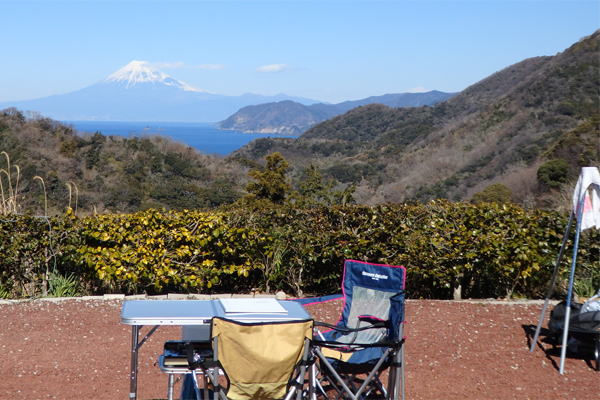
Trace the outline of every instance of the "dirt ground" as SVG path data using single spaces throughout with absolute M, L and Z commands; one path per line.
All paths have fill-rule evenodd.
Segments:
M 533 354 L 529 353 L 529 333 L 536 322 L 541 308 L 540 304 L 516 304 L 415 300 L 407 302 L 406 355 L 407 399 L 494 399 L 585 399 L 600 398 L 600 373 L 594 370 L 591 356 L 567 358 L 565 376 L 558 375 L 559 356 L 550 345 L 540 344 Z M 74 299 L 57 302 L 39 300 L 0 305 L 0 399 L 111 399 L 128 399 L 129 379 L 131 328 L 120 323 L 121 300 L 81 300 Z M 180 327 L 161 327 L 140 350 L 138 399 L 165 399 L 167 378 L 156 365 L 164 340 L 180 338 Z M 339 313 L 340 301 L 307 307 L 315 319 L 335 322 Z

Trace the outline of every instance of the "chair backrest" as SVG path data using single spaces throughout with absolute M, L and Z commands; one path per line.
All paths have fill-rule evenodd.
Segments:
M 391 340 L 400 340 L 400 325 L 404 320 L 404 296 L 406 269 L 402 266 L 369 263 L 353 260 L 345 260 L 342 287 L 344 298 L 344 305 L 341 318 L 337 325 L 355 329 L 359 324 L 358 317 L 364 315 L 373 316 L 382 320 L 390 320 L 389 330 L 383 329 L 371 329 L 359 332 L 355 335 L 347 335 L 338 341 L 350 341 L 358 343 L 373 343 L 379 341 L 385 336 Z
M 216 343 L 216 357 L 219 361 L 229 381 L 229 388 L 227 392 L 227 398 L 232 400 L 245 399 L 276 399 L 285 397 L 286 388 L 296 367 L 303 355 L 306 339 L 312 339 L 313 321 L 307 320 L 284 322 L 252 323 L 243 323 L 218 317 L 212 319 L 211 336 Z

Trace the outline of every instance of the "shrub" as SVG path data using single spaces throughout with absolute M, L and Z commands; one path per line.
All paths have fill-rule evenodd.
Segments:
M 487 187 L 482 191 L 477 193 L 473 196 L 471 201 L 474 203 L 492 202 L 499 203 L 511 203 L 512 192 L 508 187 L 503 184 L 497 183 L 499 184 L 494 184 Z
M 538 210 L 525 210 L 515 205 L 492 203 L 473 204 L 433 201 L 425 204 L 406 204 L 369 206 L 314 206 L 308 209 L 264 203 L 251 203 L 213 212 L 149 210 L 132 214 L 113 214 L 77 218 L 70 212 L 59 218 L 45 219 L 26 216 L 15 216 L 0 222 L 0 296 L 25 297 L 64 291 L 56 286 L 65 276 L 77 280 L 81 293 L 166 293 L 171 291 L 198 292 L 242 292 L 257 288 L 273 291 L 281 289 L 300 295 L 338 292 L 344 258 L 371 262 L 406 265 L 408 273 L 408 293 L 410 297 L 450 298 L 455 287 L 461 287 L 463 297 L 541 296 L 545 292 L 567 219 L 558 213 Z M 582 235 L 578 257 L 577 279 L 598 280 L 600 243 L 598 231 L 591 230 Z M 569 253 L 567 249 L 563 267 L 569 266 Z
M 49 286 L 48 295 L 51 297 L 74 297 L 80 295 L 79 288 L 79 283 L 77 278 L 74 274 L 62 275 L 54 271 L 49 274 L 48 281 Z
M 562 184 L 566 182 L 569 174 L 569 164 L 565 160 L 559 159 L 552 160 L 545 163 L 540 166 L 537 172 L 537 178 L 539 183 L 548 188 L 555 189 L 559 188 Z
M 86 218 L 81 221 L 81 233 L 84 244 L 77 250 L 80 260 L 95 271 L 98 278 L 105 289 L 133 293 L 137 292 L 160 293 L 166 290 L 206 290 L 215 286 L 235 290 L 247 289 L 252 286 L 251 272 L 255 268 L 251 261 L 255 245 L 262 240 L 261 234 L 242 228 L 229 229 L 220 213 L 182 212 L 162 212 L 155 209 L 128 215 L 105 215 Z
M 48 294 L 48 288 L 51 271 L 61 274 L 73 273 L 78 276 L 89 277 L 84 271 L 78 269 L 78 265 L 74 265 L 70 257 L 77 246 L 78 235 L 74 235 L 74 218 L 72 213 L 68 212 L 65 216 L 58 218 L 43 218 L 24 215 L 14 215 L 0 221 L 0 252 L 4 255 L 0 259 L 0 287 L 12 297 L 28 297 Z
M 276 152 L 265 157 L 266 163 L 264 169 L 254 169 L 250 170 L 249 175 L 254 181 L 250 182 L 246 188 L 251 198 L 259 200 L 264 199 L 276 203 L 282 203 L 285 199 L 290 189 L 290 184 L 286 176 L 289 166 L 288 162 L 282 157 L 280 153 Z

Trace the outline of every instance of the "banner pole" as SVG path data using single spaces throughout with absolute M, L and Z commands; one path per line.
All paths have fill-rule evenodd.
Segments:
M 578 201 L 577 216 L 577 220 L 574 245 L 573 246 L 573 252 L 567 297 L 566 308 L 563 330 L 560 365 L 559 371 L 561 375 L 564 374 L 564 365 L 566 356 L 569 328 L 571 305 L 572 296 L 577 254 L 578 250 L 582 219 L 585 197 L 585 191 L 584 194 Z
M 551 282 L 546 295 L 545 300 L 538 322 L 534 336 L 532 340 L 530 348 L 530 352 L 533 352 L 537 343 L 543 322 L 545 318 L 545 313 L 549 305 L 549 300 L 553 293 L 559 268 L 564 252 L 568 238 L 571 228 L 575 212 L 571 211 L 566 229 L 565 230 L 561 246 L 556 260 Z

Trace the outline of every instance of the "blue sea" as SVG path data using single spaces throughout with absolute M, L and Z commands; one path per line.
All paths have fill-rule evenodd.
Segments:
M 94 132 L 98 131 L 104 135 L 117 135 L 127 137 L 141 137 L 149 135 L 159 135 L 169 137 L 176 141 L 184 143 L 206 154 L 226 155 L 255 139 L 267 137 L 280 137 L 289 138 L 298 136 L 267 134 L 252 134 L 236 131 L 220 130 L 213 124 L 208 123 L 162 122 L 126 122 L 104 121 L 62 121 L 66 124 L 71 125 L 79 132 Z

